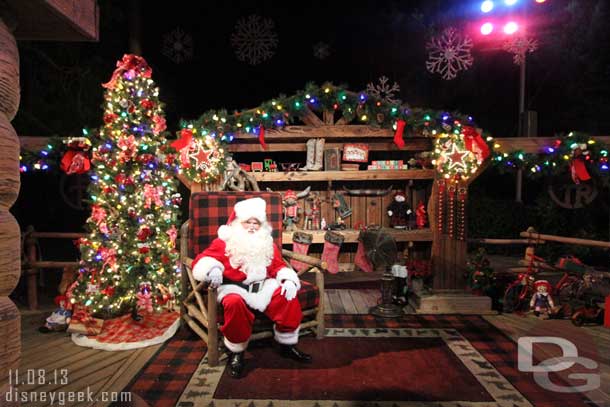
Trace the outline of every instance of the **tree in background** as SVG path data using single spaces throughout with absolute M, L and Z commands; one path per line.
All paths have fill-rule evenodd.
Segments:
M 74 287 L 73 302 L 86 306 L 90 313 L 106 317 L 116 316 L 130 311 L 137 317 L 136 304 L 139 308 L 160 310 L 162 305 L 169 300 L 167 293 L 178 291 L 180 267 L 176 245 L 177 230 L 176 226 L 180 200 L 177 190 L 175 156 L 166 150 L 166 140 L 163 132 L 166 128 L 163 107 L 158 98 L 159 91 L 151 77 L 152 71 L 143 58 L 126 54 L 118 63 L 110 81 L 105 84 L 103 125 L 93 145 L 91 183 L 88 189 L 92 213 L 87 222 L 89 236 L 80 240 L 81 262 L 78 284 Z

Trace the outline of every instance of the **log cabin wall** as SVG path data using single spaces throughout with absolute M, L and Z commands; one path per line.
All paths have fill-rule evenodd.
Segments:
M 5 395 L 8 388 L 8 371 L 18 369 L 21 349 L 21 336 L 20 313 L 15 305 L 8 296 L 17 285 L 20 275 L 20 231 L 18 223 L 9 210 L 17 198 L 20 187 L 19 158 L 19 140 L 11 122 L 17 112 L 20 99 L 19 74 L 19 56 L 15 39 L 4 21 L 0 19 L 0 335 L 2 339 L 0 347 L 0 394 Z

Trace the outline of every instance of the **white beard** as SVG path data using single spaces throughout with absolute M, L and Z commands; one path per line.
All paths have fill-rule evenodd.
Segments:
M 241 269 L 248 277 L 242 283 L 247 284 L 254 282 L 266 279 L 266 269 L 271 263 L 274 251 L 273 240 L 271 233 L 271 227 L 265 222 L 257 232 L 250 233 L 237 221 L 231 223 L 231 237 L 226 242 L 226 254 L 229 258 L 230 263 L 232 267 Z

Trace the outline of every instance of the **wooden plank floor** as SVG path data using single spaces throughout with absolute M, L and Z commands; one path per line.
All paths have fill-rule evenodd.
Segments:
M 64 332 L 58 333 L 41 334 L 37 330 L 47 314 L 25 312 L 22 316 L 22 355 L 19 370 L 19 382 L 24 384 L 18 386 L 18 391 L 30 395 L 37 398 L 37 402 L 27 402 L 20 405 L 35 406 L 49 406 L 51 394 L 55 397 L 54 405 L 58 405 L 58 397 L 64 397 L 65 405 L 76 406 L 108 406 L 113 396 L 120 399 L 122 391 L 157 351 L 161 345 L 134 350 L 113 352 L 91 349 L 75 345 L 70 339 L 70 335 Z M 67 401 L 71 391 L 82 400 Z M 42 402 L 42 393 L 47 397 L 46 402 Z M 103 397 L 108 399 L 108 402 L 102 402 Z M 94 403 L 88 401 L 89 394 Z M 39 380 L 43 375 L 45 380 Z
M 67 369 L 68 384 L 56 384 L 50 383 L 42 385 L 34 384 L 20 386 L 19 391 L 55 393 L 62 392 L 91 392 L 95 398 L 103 392 L 121 392 L 155 353 L 161 345 L 130 351 L 109 352 L 90 349 L 74 345 L 66 333 L 41 334 L 36 329 L 44 319 L 43 314 L 22 316 L 22 358 L 20 368 L 21 372 L 43 369 L 47 378 L 52 377 L 55 371 L 61 377 L 62 369 Z M 327 289 L 325 297 L 325 314 L 368 314 L 371 307 L 378 305 L 380 298 L 380 289 L 359 290 L 339 289 Z M 599 326 L 589 326 L 581 328 L 593 339 L 587 352 L 597 355 L 596 361 L 600 364 L 601 388 L 592 395 L 596 401 L 601 401 L 602 405 L 610 405 L 610 329 Z M 504 332 L 514 340 L 531 332 L 534 327 L 542 322 L 533 317 L 525 317 L 509 314 L 484 316 L 486 320 Z M 566 320 L 555 324 L 547 334 L 561 337 L 563 327 L 571 327 L 570 321 Z M 104 406 L 110 404 L 101 402 L 91 403 L 82 402 L 65 405 L 91 406 Z M 22 405 L 41 406 L 50 403 L 22 403 Z M 137 401 L 137 395 L 132 396 Z

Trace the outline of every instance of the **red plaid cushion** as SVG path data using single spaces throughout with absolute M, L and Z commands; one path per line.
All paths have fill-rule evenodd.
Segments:
M 221 225 L 225 225 L 233 210 L 235 203 L 247 199 L 258 197 L 263 198 L 267 204 L 267 219 L 271 226 L 275 243 L 281 248 L 281 236 L 283 212 L 280 193 L 270 192 L 242 191 L 241 192 L 220 191 L 216 192 L 200 192 L 192 194 L 190 203 L 189 250 L 189 257 L 193 258 L 202 251 L 208 247 L 212 240 L 216 238 L 218 229 Z
M 297 296 L 302 310 L 310 309 L 318 306 L 319 302 L 319 291 L 317 287 L 310 283 L 305 281 L 301 281 L 301 289 L 298 291 Z M 264 324 L 269 322 L 267 317 L 262 312 L 255 311 L 256 319 L 262 319 Z M 223 316 L 223 310 L 221 305 L 219 305 L 218 321 L 221 325 L 224 321 Z

